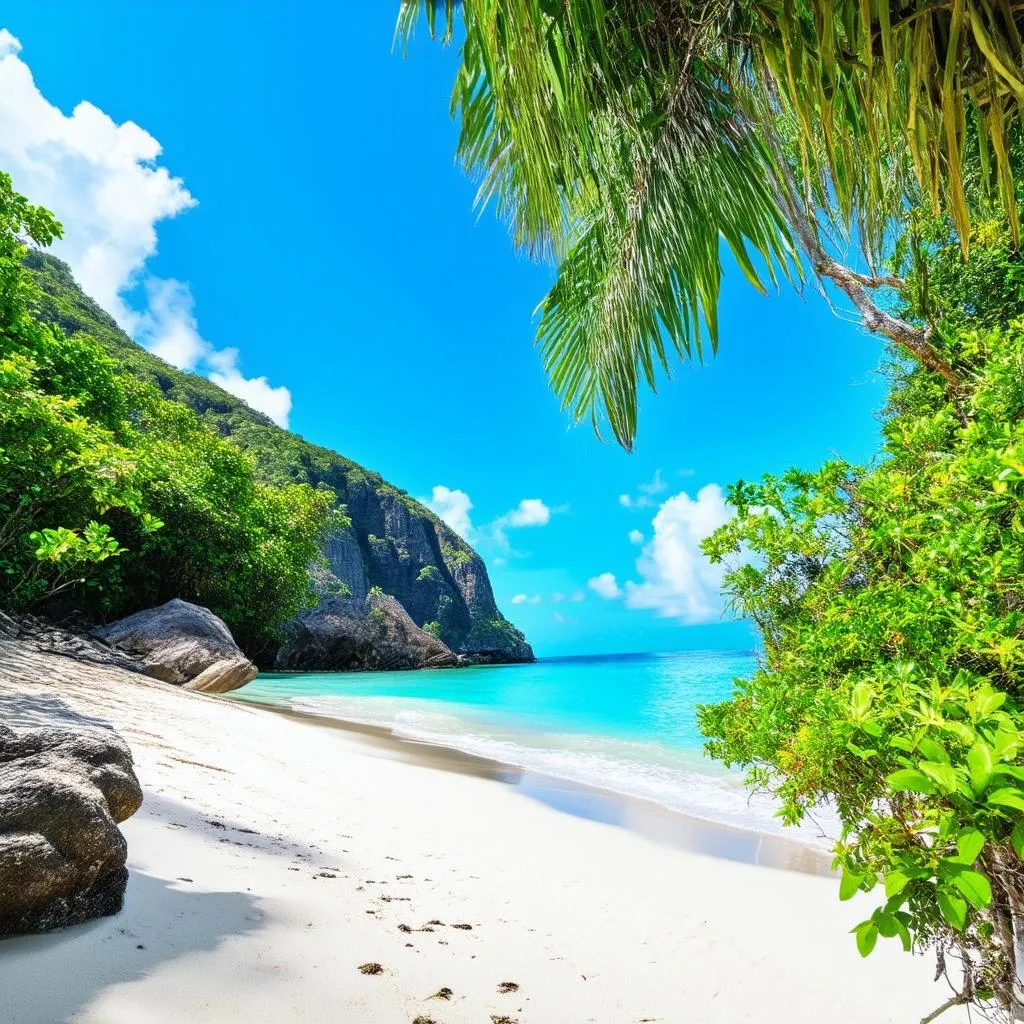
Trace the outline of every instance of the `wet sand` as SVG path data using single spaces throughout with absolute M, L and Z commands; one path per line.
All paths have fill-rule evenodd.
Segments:
M 397 736 L 389 728 L 288 708 L 268 702 L 245 699 L 239 702 L 246 707 L 256 706 L 291 719 L 326 728 L 339 729 L 364 741 L 368 749 L 380 756 L 437 769 L 485 778 L 508 785 L 520 794 L 577 817 L 630 829 L 649 839 L 680 849 L 742 863 L 823 876 L 833 876 L 830 854 L 826 850 L 795 839 L 700 818 L 667 808 L 656 802 L 574 782 L 436 744 Z

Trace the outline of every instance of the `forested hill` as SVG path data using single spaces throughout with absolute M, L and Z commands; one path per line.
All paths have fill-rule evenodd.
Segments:
M 322 593 L 346 593 L 361 598 L 375 587 L 397 598 L 416 624 L 438 635 L 454 650 L 489 662 L 533 658 L 524 637 L 498 610 L 484 563 L 478 554 L 429 509 L 369 470 L 331 450 L 310 443 L 273 423 L 269 418 L 205 378 L 180 371 L 139 346 L 78 285 L 66 264 L 46 252 L 31 250 L 25 260 L 43 293 L 37 315 L 60 325 L 68 334 L 88 333 L 131 372 L 157 384 L 166 398 L 191 407 L 206 423 L 254 458 L 258 477 L 271 484 L 304 483 L 333 490 L 352 523 L 331 535 L 326 548 L 331 573 L 316 582 Z

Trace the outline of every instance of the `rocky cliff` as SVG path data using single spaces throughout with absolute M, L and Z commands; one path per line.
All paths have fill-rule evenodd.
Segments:
M 523 634 L 505 619 L 497 607 L 481 556 L 427 508 L 374 473 L 328 449 L 319 447 L 275 425 L 270 419 L 206 379 L 179 371 L 134 343 L 100 307 L 81 291 L 65 263 L 43 252 L 31 252 L 26 261 L 46 295 L 39 315 L 61 325 L 68 333 L 87 332 L 107 348 L 128 370 L 158 385 L 166 398 L 189 405 L 213 428 L 253 455 L 260 475 L 269 483 L 301 482 L 333 490 L 351 523 L 329 538 L 325 551 L 329 571 L 315 570 L 315 586 L 324 599 L 340 596 L 363 600 L 374 587 L 396 599 L 416 626 L 441 640 L 449 649 L 475 662 L 533 661 L 533 654 Z M 273 653 L 259 652 L 264 661 L 273 661 Z M 331 667 L 307 663 L 308 668 Z

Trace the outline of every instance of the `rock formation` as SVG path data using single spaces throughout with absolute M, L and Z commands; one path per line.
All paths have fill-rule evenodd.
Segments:
M 11 641 L 39 652 L 59 655 L 85 663 L 119 668 L 134 672 L 146 673 L 146 668 L 139 662 L 119 651 L 95 640 L 49 624 L 28 615 L 12 616 L 0 611 L 0 641 Z M 7 653 L 0 649 L 0 655 Z
M 522 633 L 504 618 L 495 602 L 485 566 L 477 552 L 427 508 L 374 473 L 331 450 L 317 446 L 275 425 L 270 419 L 206 379 L 179 371 L 134 343 L 105 311 L 81 291 L 66 264 L 49 254 L 33 250 L 25 259 L 45 294 L 39 313 L 71 334 L 84 330 L 132 372 L 158 386 L 167 399 L 189 405 L 212 427 L 254 456 L 259 476 L 271 484 L 301 482 L 333 490 L 352 523 L 329 538 L 325 552 L 331 570 L 324 577 L 314 572 L 314 582 L 326 599 L 343 594 L 361 601 L 374 586 L 395 597 L 416 625 L 437 633 L 449 648 L 473 661 L 533 661 L 533 654 Z M 327 664 L 309 664 L 308 668 L 329 668 Z
M 127 844 L 116 824 L 131 816 L 142 803 L 142 793 L 134 773 L 129 748 L 113 730 L 90 727 L 14 730 L 0 723 L 0 936 L 46 931 L 120 911 L 129 872 L 125 868 Z
M 237 647 L 225 623 L 207 609 L 178 599 L 173 599 L 160 607 L 145 610 L 93 631 L 93 636 L 137 661 L 146 673 L 165 682 L 204 692 L 221 693 L 239 688 L 253 679 L 259 670 Z
M 459 664 L 459 658 L 438 638 L 418 627 L 400 603 L 394 597 L 372 589 L 365 598 L 331 597 L 323 599 L 318 608 L 300 615 L 288 628 L 288 638 L 277 657 L 275 668 L 297 670 L 387 670 L 452 667 Z

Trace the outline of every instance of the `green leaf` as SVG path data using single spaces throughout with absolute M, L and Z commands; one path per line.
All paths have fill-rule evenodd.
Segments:
M 1004 787 L 996 790 L 989 793 L 986 799 L 987 803 L 995 806 L 1012 808 L 1018 810 L 1024 811 L 1024 793 L 1019 789 L 1015 787 Z
M 948 763 L 929 761 L 922 761 L 919 766 L 922 773 L 934 781 L 944 792 L 952 792 L 957 788 L 958 778 L 955 769 Z
M 912 948 L 912 940 L 908 929 L 904 921 L 896 916 L 896 929 L 901 941 L 903 948 L 905 952 L 910 952 Z
M 842 902 L 851 899 L 860 888 L 865 876 L 862 874 L 856 874 L 844 868 L 841 878 L 839 892 L 839 897 Z
M 995 690 L 988 684 L 984 684 L 977 692 L 972 699 L 971 704 L 978 718 L 990 715 L 1001 707 L 1005 702 L 1008 695 L 1004 692 Z
M 967 902 L 958 895 L 945 888 L 940 888 L 937 893 L 937 901 L 942 915 L 948 923 L 958 931 L 962 931 L 966 923 L 967 909 Z
M 882 913 L 877 915 L 876 921 L 879 934 L 884 937 L 891 938 L 897 935 L 899 926 L 896 917 L 889 913 Z
M 856 937 L 857 949 L 862 957 L 867 957 L 875 947 L 879 933 L 877 925 L 872 921 L 868 920 L 857 925 L 853 930 Z
M 943 745 L 937 741 L 926 737 L 919 741 L 918 748 L 929 760 L 948 764 L 950 760 L 948 753 Z
M 927 795 L 935 794 L 937 790 L 935 782 L 920 771 L 913 769 L 901 769 L 887 776 L 887 782 L 891 790 L 895 792 L 915 792 Z
M 969 745 L 974 743 L 977 735 L 975 731 L 964 723 L 953 720 L 947 720 L 942 723 L 942 728 L 946 731 L 951 733 L 964 744 Z
M 956 873 L 952 878 L 952 884 L 976 907 L 982 908 L 988 906 L 991 902 L 992 897 L 991 886 L 988 879 L 982 873 L 968 869 Z
M 887 897 L 890 898 L 900 893 L 910 881 L 910 877 L 899 869 L 895 869 L 887 874 L 885 880 L 885 892 Z
M 973 864 L 979 855 L 985 844 L 985 836 L 978 829 L 969 829 L 961 832 L 957 840 L 958 860 L 965 864 Z
M 978 740 L 970 749 L 967 754 L 967 760 L 970 776 L 972 789 L 976 795 L 980 795 L 984 790 L 992 776 L 993 766 L 992 748 L 982 740 Z
M 1011 843 L 1015 852 L 1020 860 L 1024 860 L 1024 823 L 1018 822 L 1013 828 L 1011 835 Z
M 852 740 L 847 742 L 847 748 L 856 756 L 864 760 L 868 760 L 872 757 L 877 756 L 878 752 L 875 748 L 865 748 L 858 745 Z
M 1009 760 L 1016 757 L 1020 746 L 1019 737 L 1016 732 L 1006 728 L 1000 728 L 993 739 L 993 752 L 996 760 Z
M 852 694 L 852 702 L 853 716 L 856 721 L 864 718 L 870 708 L 873 696 L 873 692 L 871 686 L 863 681 L 854 686 Z

